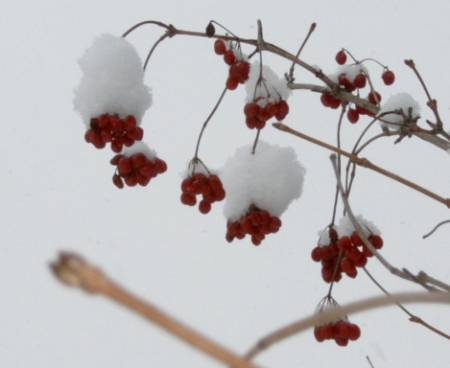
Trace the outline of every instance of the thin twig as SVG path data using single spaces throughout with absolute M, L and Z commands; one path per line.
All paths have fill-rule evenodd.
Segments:
M 413 314 L 406 308 L 400 303 L 396 303 L 397 305 L 403 312 L 409 316 L 409 321 L 419 324 L 433 332 L 445 338 L 450 340 L 450 335 L 447 334 L 426 322 L 421 318 Z M 367 269 L 365 266 L 363 269 L 366 274 L 370 279 L 381 291 L 387 295 L 391 295 L 373 276 Z
M 446 220 L 439 223 L 430 231 L 421 237 L 424 239 L 428 238 L 429 237 L 442 226 L 450 223 L 450 220 Z
M 371 368 L 375 368 L 369 356 L 366 356 L 366 360 L 367 360 Z
M 297 60 L 310 37 L 314 31 L 316 27 L 316 23 L 312 23 L 310 26 L 310 27 L 307 34 L 304 39 L 295 57 Z M 293 75 L 295 66 L 295 61 L 294 63 L 293 61 L 289 71 L 289 72 L 288 80 L 293 83 L 294 79 Z
M 343 203 L 349 218 L 354 228 L 360 237 L 364 244 L 371 252 L 380 262 L 383 266 L 393 274 L 401 278 L 418 284 L 430 291 L 433 288 L 428 285 L 428 281 L 426 277 L 422 277 L 422 280 L 412 274 L 406 269 L 400 270 L 399 268 L 395 267 L 386 260 L 371 243 L 368 239 L 362 228 L 358 222 L 352 210 L 347 197 L 346 197 L 342 183 L 338 174 L 338 167 L 336 161 L 336 155 L 332 154 L 330 157 L 341 196 Z M 447 289 L 444 290 L 448 291 Z
M 122 287 L 113 281 L 97 267 L 90 264 L 78 255 L 71 253 L 61 252 L 58 259 L 50 265 L 51 269 L 56 277 L 66 285 L 79 288 L 92 294 L 99 294 L 111 300 L 140 315 L 166 331 L 170 334 L 177 337 L 186 343 L 205 353 L 211 357 L 230 366 L 245 368 L 255 368 L 256 366 L 245 359 L 240 357 L 231 351 L 198 332 L 192 328 L 175 319 L 152 304 L 143 300 L 132 294 Z
M 280 130 L 291 134 L 297 137 L 319 146 L 340 154 L 348 158 L 359 166 L 369 169 L 398 182 L 439 202 L 450 208 L 450 199 L 441 196 L 413 182 L 372 163 L 369 159 L 359 157 L 332 145 L 293 129 L 286 125 L 281 123 L 274 123 L 273 126 Z
M 263 351 L 287 338 L 300 333 L 314 326 L 322 325 L 336 320 L 345 316 L 383 307 L 394 305 L 398 303 L 406 304 L 415 303 L 431 303 L 450 304 L 450 294 L 443 292 L 407 292 L 405 293 L 397 293 L 390 296 L 383 295 L 369 298 L 350 303 L 336 308 L 326 310 L 320 313 L 316 313 L 310 316 L 282 327 L 267 335 L 261 339 L 246 353 L 245 357 L 250 360 Z
M 146 70 L 147 66 L 152 55 L 155 50 L 160 43 L 167 38 L 170 37 L 170 31 L 167 31 L 154 43 L 147 56 L 144 63 L 143 69 Z
M 227 88 L 225 87 L 220 96 L 218 100 L 210 113 L 203 124 L 201 129 L 197 140 L 196 147 L 194 155 L 194 159 L 197 159 L 201 141 L 202 137 L 207 126 L 209 122 L 217 110 L 221 103 L 227 91 Z

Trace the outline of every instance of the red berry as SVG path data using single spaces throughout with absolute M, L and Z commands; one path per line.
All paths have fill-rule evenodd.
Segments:
M 371 91 L 368 96 L 368 100 L 372 103 L 375 104 L 379 104 L 381 101 L 381 95 L 377 92 L 375 91 Z
M 133 168 L 131 162 L 129 158 L 123 156 L 119 159 L 118 164 L 118 171 L 121 176 L 125 176 L 131 173 Z
M 283 120 L 287 115 L 289 112 L 289 107 L 288 103 L 284 100 L 280 100 L 277 105 L 277 111 L 275 115 L 276 119 L 279 121 Z
M 319 262 L 322 258 L 322 255 L 321 248 L 322 247 L 318 246 L 314 248 L 313 249 L 311 253 L 311 257 L 315 262 Z
M 349 109 L 347 113 L 347 117 L 350 122 L 354 124 L 355 123 L 359 120 L 359 114 L 357 110 L 355 109 Z
M 235 90 L 238 86 L 239 82 L 237 81 L 239 80 L 233 79 L 229 77 L 227 80 L 226 84 L 226 88 L 230 90 Z
M 390 70 L 385 70 L 382 75 L 382 78 L 386 86 L 387 85 L 391 85 L 394 83 L 395 79 L 395 74 Z
M 226 50 L 226 46 L 225 42 L 221 39 L 217 39 L 214 44 L 214 50 L 216 54 L 221 55 L 225 54 Z
M 346 338 L 342 338 L 336 337 L 335 340 L 336 344 L 340 346 L 347 346 L 348 344 L 348 339 Z
M 338 248 L 344 251 L 347 251 L 351 249 L 352 248 L 352 244 L 350 238 L 346 236 L 345 236 L 341 238 L 340 238 L 337 243 Z
M 115 174 L 112 179 L 112 180 L 114 184 L 114 185 L 120 189 L 122 189 L 124 186 L 122 179 L 120 178 L 121 177 Z
M 325 339 L 324 329 L 323 326 L 316 326 L 314 329 L 314 334 L 317 341 L 320 342 L 324 341 Z
M 247 117 L 252 117 L 256 116 L 261 108 L 260 107 L 258 104 L 253 102 L 254 103 L 247 103 L 244 108 L 244 112 Z
M 345 64 L 347 58 L 346 54 L 344 50 L 340 50 L 336 55 L 335 58 L 336 62 L 341 65 Z
M 356 88 L 364 88 L 366 85 L 366 78 L 364 74 L 360 73 L 354 78 L 353 83 Z
M 236 61 L 236 57 L 233 51 L 234 50 L 229 50 L 225 52 L 224 56 L 224 60 L 226 64 L 231 65 L 235 63 Z
M 183 193 L 180 198 L 182 203 L 189 206 L 194 206 L 196 203 L 196 197 L 193 195 L 189 193 Z
M 353 232 L 351 236 L 351 240 L 354 246 L 357 247 L 364 244 L 358 233 L 356 231 L 354 232 Z
M 383 239 L 378 235 L 371 235 L 369 238 L 369 240 L 376 250 L 377 249 L 381 249 L 383 245 Z
M 361 333 L 361 331 L 358 325 L 354 324 L 350 324 L 349 333 L 349 339 L 355 341 L 353 340 L 357 340 L 360 337 Z

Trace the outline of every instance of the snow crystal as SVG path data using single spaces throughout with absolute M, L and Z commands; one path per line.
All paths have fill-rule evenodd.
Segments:
M 349 236 L 356 230 L 348 215 L 346 215 L 340 219 L 339 224 L 336 229 L 338 233 L 339 238 L 345 236 Z M 357 215 L 359 216 L 355 216 L 358 223 L 361 227 L 365 235 L 367 238 L 370 234 L 379 235 L 381 234 L 380 230 L 371 222 L 365 219 L 362 215 Z
M 137 153 L 143 153 L 148 159 L 152 159 L 157 157 L 156 151 L 152 149 L 146 144 L 145 143 L 140 141 L 136 141 L 132 146 L 128 147 L 124 147 L 121 153 L 121 154 L 126 156 L 129 157 Z
M 331 242 L 329 234 L 329 227 L 327 226 L 326 228 L 318 232 L 319 239 L 318 241 L 318 245 L 321 246 L 329 245 Z
M 335 73 L 328 75 L 328 76 L 334 83 L 338 83 L 339 77 L 342 74 L 346 74 L 347 78 L 352 82 L 357 75 L 361 73 L 368 75 L 368 71 L 366 67 L 365 67 L 361 64 L 348 64 L 350 65 L 345 65 L 339 66 Z
M 420 109 L 418 102 L 413 99 L 408 93 L 399 93 L 392 96 L 381 106 L 380 114 L 393 111 L 400 110 L 406 115 L 409 114 L 408 110 L 412 107 L 412 117 L 415 118 L 419 117 Z M 397 113 L 393 113 L 382 116 L 380 123 L 383 127 L 398 129 L 400 126 L 392 124 L 401 124 L 403 120 L 403 116 Z
M 88 125 L 92 117 L 96 117 L 104 113 L 117 114 L 121 117 L 134 114 L 139 124 L 145 112 L 150 107 L 152 100 L 150 90 L 143 82 L 144 74 L 141 61 L 135 48 L 126 39 L 112 35 L 106 34 L 97 38 L 89 49 L 87 49 L 79 61 L 82 72 L 82 77 L 78 86 L 75 90 L 74 103 L 74 108 L 82 116 L 84 123 Z
M 292 201 L 300 197 L 303 185 L 305 170 L 297 159 L 295 151 L 290 147 L 281 147 L 277 145 L 273 145 L 260 141 L 257 147 L 255 156 L 251 153 L 252 145 L 243 146 L 237 149 L 233 156 L 229 158 L 220 172 L 220 176 L 227 194 L 224 207 L 224 215 L 228 220 L 235 221 L 245 214 L 251 205 L 267 210 L 272 216 L 280 216 L 287 208 Z
M 278 102 L 280 99 L 287 100 L 292 92 L 288 87 L 286 79 L 283 77 L 278 77 L 269 66 L 264 65 L 262 68 L 262 74 L 264 83 L 258 83 L 260 75 L 260 66 L 259 62 L 256 62 L 251 65 L 249 79 L 246 83 L 246 94 L 247 92 L 246 102 L 252 102 L 257 99 L 262 97 L 262 99 L 258 102 L 262 108 L 269 102 Z

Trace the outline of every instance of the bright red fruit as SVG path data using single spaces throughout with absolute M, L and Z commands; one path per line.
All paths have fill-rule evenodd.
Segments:
M 347 58 L 346 54 L 344 50 L 340 50 L 336 55 L 335 58 L 336 62 L 341 65 L 345 64 Z
M 349 109 L 347 113 L 347 117 L 350 122 L 352 123 L 356 123 L 359 119 L 359 114 L 357 110 L 355 109 Z
M 360 73 L 354 78 L 353 83 L 354 84 L 356 88 L 364 88 L 366 85 L 366 78 L 364 74 Z
M 372 103 L 375 104 L 379 104 L 381 101 L 381 95 L 376 91 L 371 91 L 368 96 L 368 100 Z
M 217 55 L 224 55 L 226 51 L 226 45 L 223 39 L 217 39 L 214 43 L 214 50 Z
M 395 74 L 390 70 L 385 70 L 382 75 L 382 78 L 385 84 L 387 85 L 391 85 L 394 83 L 395 79 Z

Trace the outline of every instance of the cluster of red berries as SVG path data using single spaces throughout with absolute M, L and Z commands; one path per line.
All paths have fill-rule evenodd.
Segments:
M 111 161 L 112 165 L 116 166 L 116 172 L 112 178 L 114 185 L 121 189 L 124 187 L 124 180 L 125 184 L 132 187 L 138 185 L 145 186 L 149 183 L 151 179 L 155 177 L 159 174 L 163 173 L 167 170 L 167 166 L 165 162 L 158 158 L 147 158 L 145 154 L 141 153 L 137 153 L 130 156 L 129 157 L 121 154 L 116 155 Z
M 194 173 L 193 175 L 186 178 L 182 181 L 181 188 L 182 189 L 181 202 L 186 205 L 191 206 L 195 206 L 197 202 L 196 195 L 202 195 L 202 199 L 199 204 L 199 211 L 203 214 L 207 214 L 211 209 L 211 204 L 217 201 L 222 201 L 225 197 L 225 191 L 222 182 L 218 176 L 212 174 L 206 175 L 202 173 Z
M 227 89 L 232 90 L 236 89 L 239 84 L 244 84 L 248 80 L 250 71 L 250 64 L 246 61 L 241 59 L 237 56 L 241 52 L 235 52 L 234 48 L 227 46 L 231 43 L 227 43 L 222 39 L 217 39 L 214 44 L 214 50 L 217 55 L 223 55 L 224 60 L 226 64 L 230 66 L 229 71 L 229 75 L 226 84 Z
M 117 153 L 121 152 L 124 145 L 128 147 L 132 145 L 136 141 L 142 140 L 143 136 L 143 129 L 137 126 L 137 122 L 135 116 L 129 115 L 122 119 L 116 114 L 104 114 L 96 118 L 92 118 L 90 122 L 90 127 L 85 134 L 85 139 L 88 143 L 92 143 L 98 149 L 104 148 L 106 144 L 110 142 L 112 150 Z
M 382 74 L 382 79 L 385 85 L 391 85 L 394 83 L 395 79 L 395 74 L 390 70 L 386 67 L 385 67 Z M 347 56 L 345 50 L 341 49 L 343 50 L 338 51 L 338 52 L 335 57 L 336 62 L 341 65 L 345 64 L 347 60 Z M 363 84 L 363 87 L 357 87 L 362 89 L 365 85 L 365 80 Z
M 289 112 L 289 106 L 287 102 L 282 99 L 277 102 L 267 102 L 265 106 L 261 107 L 258 103 L 262 97 L 254 101 L 246 104 L 244 108 L 244 113 L 246 117 L 246 124 L 248 128 L 253 129 L 260 129 L 264 128 L 267 121 L 274 117 L 279 121 L 283 120 Z
M 269 212 L 265 210 L 261 210 L 253 205 L 248 212 L 237 221 L 228 223 L 227 227 L 226 240 L 231 243 L 236 238 L 243 239 L 247 234 L 251 236 L 251 240 L 254 245 L 257 246 L 264 240 L 266 235 L 277 232 L 281 226 L 281 220 L 275 216 L 271 216 Z
M 314 330 L 314 335 L 317 341 L 321 342 L 325 340 L 334 339 L 337 345 L 342 346 L 346 346 L 349 340 L 355 341 L 360 337 L 361 331 L 358 325 L 349 322 L 345 320 L 339 320 L 339 321 L 315 327 Z
M 342 277 L 342 272 L 354 279 L 357 275 L 357 267 L 364 267 L 367 262 L 367 258 L 373 256 L 372 252 L 367 248 L 356 231 L 350 236 L 345 236 L 339 239 L 335 228 L 329 228 L 330 245 L 317 246 L 312 250 L 311 255 L 312 259 L 316 262 L 321 262 L 322 266 L 322 277 L 325 282 L 329 283 L 333 281 L 338 282 Z M 383 240 L 379 235 L 371 234 L 368 239 L 375 249 L 380 249 L 383 245 Z

